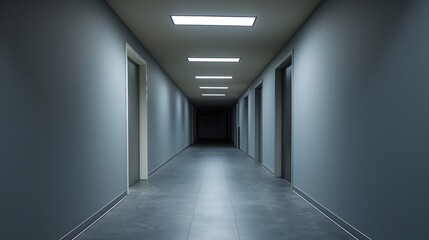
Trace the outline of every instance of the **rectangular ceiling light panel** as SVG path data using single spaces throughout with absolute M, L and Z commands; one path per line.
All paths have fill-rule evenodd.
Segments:
M 195 76 L 196 79 L 232 79 L 232 76 Z
M 228 87 L 210 87 L 206 86 L 208 87 L 202 86 L 200 86 L 200 89 L 228 89 Z
M 220 62 L 235 63 L 240 61 L 240 58 L 188 58 L 188 61 L 191 62 Z
M 256 17 L 238 17 L 216 16 L 171 16 L 172 20 L 175 25 L 185 25 L 208 26 L 238 26 L 249 27 L 253 26 L 256 19 Z
M 226 95 L 224 94 L 202 94 L 202 96 L 207 97 L 223 97 Z

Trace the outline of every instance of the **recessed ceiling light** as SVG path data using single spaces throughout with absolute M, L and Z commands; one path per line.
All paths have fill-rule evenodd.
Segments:
M 188 58 L 188 61 L 191 62 L 239 62 L 240 60 L 240 58 Z
M 196 79 L 232 79 L 232 76 L 195 76 Z
M 200 86 L 200 89 L 228 89 L 228 87 L 210 87 Z
M 209 97 L 223 97 L 226 95 L 224 94 L 202 94 L 202 96 Z
M 238 17 L 216 16 L 171 16 L 172 20 L 175 25 L 187 25 L 220 26 L 242 26 L 249 27 L 253 26 L 256 19 L 256 17 Z

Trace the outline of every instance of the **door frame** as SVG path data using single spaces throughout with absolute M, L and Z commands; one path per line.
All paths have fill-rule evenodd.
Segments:
M 283 82 L 283 70 L 290 66 L 291 68 L 291 154 L 291 186 L 293 186 L 294 178 L 293 170 L 294 168 L 293 145 L 294 127 L 293 115 L 294 109 L 294 74 L 293 53 L 293 49 L 287 56 L 283 62 L 275 69 L 275 169 L 274 173 L 275 177 L 282 178 L 282 135 L 283 111 L 282 106 L 283 90 L 282 86 Z
M 128 133 L 129 129 L 128 94 L 128 57 L 132 60 L 138 65 L 139 69 L 139 136 L 140 144 L 139 153 L 140 151 L 139 158 L 140 168 L 139 170 L 140 174 L 139 179 L 148 179 L 148 145 L 147 137 L 148 139 L 147 128 L 147 62 L 126 42 L 125 49 L 125 75 L 125 79 L 126 87 L 125 85 L 126 97 L 126 140 L 127 164 L 126 169 L 127 195 L 129 192 L 129 144 Z

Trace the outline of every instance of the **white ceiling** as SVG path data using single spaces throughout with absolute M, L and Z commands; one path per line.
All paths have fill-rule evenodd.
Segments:
M 305 20 L 321 0 L 219 0 L 213 1 L 201 0 L 106 0 L 109 4 L 163 68 L 195 105 L 232 105 L 248 86 L 255 80 L 257 76 Z M 256 22 L 253 27 L 186 26 L 174 26 L 169 15 L 205 15 L 228 16 L 257 16 Z M 237 63 L 189 63 L 186 57 L 241 57 L 241 61 Z M 195 75 L 233 75 L 233 80 L 196 80 Z M 229 90 L 201 90 L 198 86 L 228 86 Z M 202 97 L 201 93 L 226 93 L 226 97 Z

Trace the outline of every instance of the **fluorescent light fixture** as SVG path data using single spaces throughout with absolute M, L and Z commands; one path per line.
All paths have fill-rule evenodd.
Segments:
M 223 97 L 226 95 L 224 94 L 202 94 L 202 96 L 209 97 Z
M 228 89 L 228 87 L 210 87 L 206 86 L 208 87 L 204 86 L 200 86 L 200 89 Z
M 195 76 L 196 79 L 232 79 L 232 76 Z
M 240 58 L 188 58 L 188 61 L 191 62 L 235 62 L 233 63 L 241 61 L 240 60 Z
M 253 26 L 256 19 L 256 17 L 248 17 L 214 16 L 171 16 L 172 20 L 175 25 L 186 25 L 209 26 L 238 26 L 249 27 Z

